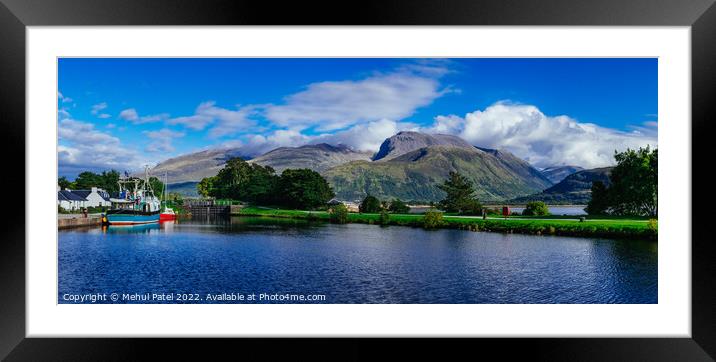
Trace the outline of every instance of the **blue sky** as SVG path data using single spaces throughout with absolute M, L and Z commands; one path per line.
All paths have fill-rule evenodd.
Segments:
M 60 174 L 72 177 L 81 170 L 124 169 L 151 165 L 173 156 L 213 147 L 239 147 L 248 155 L 256 155 L 279 146 L 294 146 L 317 142 L 343 143 L 360 150 L 375 150 L 383 139 L 401 130 L 456 134 L 481 147 L 506 148 L 538 167 L 560 164 L 576 164 L 587 167 L 607 165 L 615 149 L 656 143 L 657 109 L 657 59 L 365 59 L 105 59 L 60 58 L 59 63 L 58 109 Z

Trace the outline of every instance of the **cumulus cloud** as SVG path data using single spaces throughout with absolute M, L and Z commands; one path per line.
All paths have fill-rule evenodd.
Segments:
M 293 129 L 303 129 L 313 127 L 318 131 L 328 131 L 346 128 L 359 123 L 377 121 L 383 119 L 403 119 L 412 115 L 418 108 L 428 105 L 447 91 L 441 88 L 437 78 L 443 74 L 438 67 L 423 65 L 418 70 L 406 66 L 392 73 L 374 75 L 358 81 L 331 81 L 312 83 L 303 91 L 287 96 L 283 105 L 267 105 L 264 110 L 265 117 L 276 125 Z
M 182 132 L 174 131 L 167 128 L 162 129 L 157 131 L 144 131 L 143 133 L 153 141 L 148 144 L 145 151 L 152 152 L 173 152 L 174 148 L 171 141 L 175 138 L 183 137 L 185 134 Z
M 145 116 L 140 116 L 137 111 L 133 107 L 128 109 L 122 110 L 119 114 L 119 118 L 130 122 L 135 125 L 140 124 L 151 123 L 166 120 L 169 118 L 169 114 L 165 113 L 158 114 Z
M 616 130 L 589 123 L 581 123 L 567 116 L 547 116 L 533 105 L 513 104 L 506 102 L 499 102 L 482 110 L 478 110 L 461 117 L 453 115 L 435 117 L 435 125 L 425 130 L 437 133 L 448 133 L 458 135 L 474 145 L 491 148 L 505 148 L 539 168 L 555 165 L 576 165 L 588 168 L 614 165 L 614 151 L 649 145 L 657 145 L 656 124 L 646 125 L 630 132 Z
M 60 173 L 90 170 L 98 171 L 110 169 L 123 170 L 132 170 L 140 168 L 146 161 L 139 152 L 124 147 L 119 139 L 106 132 L 96 130 L 93 124 L 70 119 L 59 120 L 58 131 L 58 154 Z
M 224 136 L 236 133 L 254 124 L 250 117 L 255 112 L 256 106 L 240 107 L 236 110 L 231 110 L 215 106 L 215 101 L 208 101 L 200 104 L 196 109 L 194 115 L 174 118 L 166 122 L 171 125 L 182 125 L 193 130 L 202 130 L 212 124 L 216 124 L 209 132 L 209 136 L 213 138 Z
M 391 121 L 393 120 L 382 119 L 377 121 L 356 125 L 346 130 L 338 132 L 334 134 L 326 134 L 315 137 L 311 143 L 316 143 L 323 142 L 331 144 L 342 144 L 350 147 L 355 150 L 362 151 L 377 151 L 384 140 L 394 135 L 400 131 L 411 130 L 417 130 L 418 126 L 412 123 Z
M 295 130 L 276 130 L 265 136 L 263 135 L 253 135 L 239 147 L 243 154 L 254 156 L 259 155 L 279 147 L 294 147 L 304 145 L 310 142 L 314 138 Z

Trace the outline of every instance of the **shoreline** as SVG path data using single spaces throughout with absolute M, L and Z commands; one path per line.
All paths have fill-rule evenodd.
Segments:
M 456 216 L 443 216 L 443 223 L 435 228 L 448 229 L 457 229 L 477 232 L 482 231 L 504 233 L 515 233 L 533 235 L 548 235 L 586 237 L 625 238 L 653 240 L 658 240 L 658 231 L 651 228 L 648 222 L 641 220 L 608 219 L 600 220 L 587 220 L 583 222 L 576 220 L 553 219 L 501 218 L 489 218 L 484 220 L 480 217 Z M 268 209 L 262 209 L 249 207 L 236 212 L 232 212 L 230 216 L 268 217 L 330 222 L 329 215 L 327 211 L 315 211 Z M 348 223 L 358 223 L 378 225 L 389 225 L 419 227 L 424 227 L 423 220 L 423 215 L 413 214 L 389 214 L 389 220 L 387 224 L 380 224 L 380 214 L 354 213 L 348 213 Z

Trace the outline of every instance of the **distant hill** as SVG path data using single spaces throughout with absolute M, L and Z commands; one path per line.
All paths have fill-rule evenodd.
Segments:
M 599 180 L 609 187 L 609 176 L 613 167 L 605 167 L 601 168 L 583 170 L 570 175 L 560 182 L 544 190 L 543 192 L 528 196 L 515 198 L 509 201 L 515 203 L 525 203 L 531 201 L 543 201 L 549 204 L 585 204 L 589 202 L 591 198 L 591 187 L 593 182 Z
M 447 178 L 450 171 L 460 172 L 474 182 L 476 190 L 476 196 L 482 200 L 502 200 L 536 192 L 550 186 L 550 182 L 537 170 L 508 152 L 461 146 L 432 145 L 408 152 L 379 162 L 357 161 L 351 162 L 328 169 L 324 175 L 333 187 L 339 199 L 350 200 L 358 200 L 370 194 L 382 199 L 397 197 L 406 200 L 439 201 L 444 197 L 444 193 L 436 187 Z M 401 148 L 395 147 L 393 151 Z
M 169 183 L 197 182 L 206 177 L 215 176 L 218 172 L 223 167 L 227 160 L 233 157 L 240 157 L 244 159 L 250 159 L 250 157 L 241 153 L 239 149 L 225 148 L 220 148 L 201 151 L 172 158 L 162 162 L 150 170 L 150 174 L 162 178 L 166 174 Z
M 332 167 L 352 161 L 362 160 L 369 161 L 371 156 L 371 152 L 361 152 L 355 151 L 348 147 L 343 145 L 334 146 L 329 144 L 322 143 L 313 145 L 306 145 L 299 147 L 283 147 L 275 149 L 255 158 L 250 161 L 264 166 L 269 166 L 275 169 L 276 173 L 279 174 L 285 169 L 290 168 L 307 168 L 316 171 L 320 173 Z
M 408 131 L 403 131 L 385 140 L 381 145 L 378 152 L 373 157 L 373 161 L 384 160 L 388 160 L 409 152 L 426 147 L 439 145 L 468 148 L 474 147 L 459 137 L 449 135 L 435 134 L 430 134 Z
M 193 181 L 186 182 L 169 184 L 168 183 L 167 190 L 168 193 L 178 193 L 186 197 L 199 197 L 198 191 L 197 191 L 196 187 L 198 183 Z
M 540 172 L 554 184 L 556 184 L 563 180 L 568 176 L 577 172 L 585 169 L 578 166 L 555 166 L 551 167 L 547 167 Z

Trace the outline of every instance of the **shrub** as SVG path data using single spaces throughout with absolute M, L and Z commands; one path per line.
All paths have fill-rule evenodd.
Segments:
M 658 223 L 657 219 L 654 219 L 652 218 L 648 220 L 647 225 L 648 228 L 651 232 L 656 233 L 658 232 Z
M 410 208 L 406 203 L 399 199 L 394 199 L 390 204 L 388 210 L 393 213 L 397 213 L 404 214 L 409 213 L 410 209 Z
M 373 196 L 367 195 L 363 200 L 359 206 L 359 212 L 364 213 L 377 213 L 382 210 L 382 206 L 380 200 Z
M 429 229 L 438 228 L 444 224 L 443 215 L 441 211 L 430 210 L 424 213 L 423 220 L 423 224 L 424 228 Z
M 529 215 L 542 216 L 549 215 L 549 210 L 547 206 L 544 202 L 540 201 L 535 201 L 527 203 L 526 207 L 522 213 L 522 215 Z
M 329 210 L 329 217 L 330 221 L 336 223 L 340 224 L 344 224 L 348 222 L 348 211 L 347 207 L 343 204 L 339 204 L 332 206 Z

